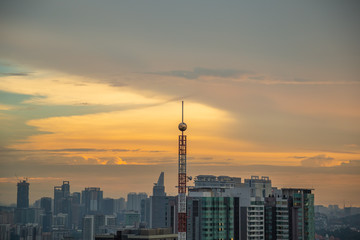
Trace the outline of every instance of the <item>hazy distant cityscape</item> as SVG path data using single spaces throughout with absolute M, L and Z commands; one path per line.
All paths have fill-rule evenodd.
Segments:
M 104 1 L 94 0 L 58 1 L 0 0 L 0 240 L 310 240 L 360 240 L 360 12 L 360 1 L 319 0 L 315 1 L 221 1 L 211 0 L 177 1 Z
M 341 208 L 337 205 L 321 206 L 314 206 L 314 197 L 313 189 L 297 189 L 287 188 L 279 189 L 273 186 L 269 177 L 253 176 L 249 179 L 243 180 L 239 177 L 200 175 L 194 178 L 194 185 L 189 187 L 189 194 L 187 200 L 187 212 L 188 216 L 187 239 L 296 239 L 293 234 L 302 235 L 304 239 L 330 239 L 331 234 L 349 234 L 340 231 L 348 231 L 359 234 L 359 220 L 360 208 L 352 207 Z M 0 217 L 1 239 L 6 240 L 19 239 L 30 240 L 49 240 L 72 239 L 79 240 L 110 239 L 177 239 L 177 196 L 167 196 L 165 189 L 165 173 L 161 172 L 150 196 L 145 193 L 132 192 L 127 194 L 127 199 L 121 198 L 104 198 L 104 194 L 100 187 L 87 187 L 81 192 L 71 192 L 71 183 L 64 180 L 60 186 L 54 186 L 54 195 L 36 200 L 31 206 L 29 202 L 29 196 L 31 192 L 31 182 L 25 179 L 18 182 L 17 187 L 17 206 L 1 206 Z M 123 238 L 114 238 L 121 232 Z M 211 219 L 211 225 L 205 219 Z

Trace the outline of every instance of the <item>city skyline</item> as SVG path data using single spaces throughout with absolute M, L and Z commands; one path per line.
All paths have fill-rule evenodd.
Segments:
M 284 1 L 277 5 L 264 1 L 257 3 L 230 2 L 226 4 L 213 1 L 143 3 L 114 3 L 104 4 L 94 1 L 70 3 L 64 2 L 24 2 L 2 1 L 0 5 L 0 47 L 0 204 L 16 203 L 16 178 L 28 177 L 30 181 L 30 203 L 42 196 L 52 196 L 52 187 L 64 180 L 72 182 L 72 191 L 80 191 L 86 187 L 100 187 L 110 197 L 124 197 L 127 192 L 150 192 L 158 174 L 164 170 L 166 177 L 166 188 L 169 195 L 177 196 L 177 126 L 181 118 L 180 103 L 185 99 L 188 142 L 188 176 L 205 174 L 224 175 L 249 178 L 253 175 L 269 176 L 277 187 L 315 188 L 315 204 L 360 205 L 360 153 L 360 111 L 359 50 L 360 32 L 358 28 L 360 5 L 354 2 L 347 4 L 331 1 L 289 3 Z

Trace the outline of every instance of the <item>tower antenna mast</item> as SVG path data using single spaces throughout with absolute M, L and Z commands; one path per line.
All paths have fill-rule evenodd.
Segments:
M 186 240 L 186 226 L 187 222 L 186 209 L 186 183 L 187 179 L 186 172 L 186 162 L 187 142 L 186 135 L 184 135 L 184 131 L 187 129 L 187 125 L 184 122 L 184 101 L 182 101 L 182 121 L 178 127 L 181 132 L 181 135 L 179 135 L 179 143 L 178 148 L 179 146 L 178 152 L 179 156 L 178 165 L 178 240 Z

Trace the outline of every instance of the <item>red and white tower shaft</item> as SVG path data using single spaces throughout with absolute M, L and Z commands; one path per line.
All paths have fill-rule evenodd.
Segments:
M 187 179 L 186 172 L 186 167 L 187 139 L 185 134 L 184 136 L 184 132 L 187 128 L 187 126 L 184 122 L 184 103 L 182 100 L 182 121 L 178 127 L 181 132 L 181 135 L 179 135 L 179 148 L 178 152 L 179 156 L 178 165 L 178 240 L 186 240 L 186 226 L 187 222 L 186 207 L 186 183 Z

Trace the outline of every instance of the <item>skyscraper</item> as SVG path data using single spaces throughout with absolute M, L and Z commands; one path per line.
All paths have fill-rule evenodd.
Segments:
M 161 173 L 158 179 L 157 183 L 154 183 L 153 192 L 153 196 L 166 196 L 164 182 L 164 172 L 161 172 Z
M 70 185 L 69 181 L 63 181 L 63 183 L 61 187 L 63 193 L 63 197 L 67 197 L 70 196 Z
M 29 186 L 30 184 L 26 181 L 28 180 L 22 180 L 17 183 L 17 208 L 28 208 L 29 206 Z
M 312 240 L 315 238 L 314 219 L 314 195 L 312 192 L 313 189 L 286 188 L 285 188 L 283 188 L 282 191 L 283 196 L 288 198 L 290 203 L 288 211 L 289 213 L 290 231 L 290 239 L 298 240 Z
M 202 240 L 225 239 L 223 240 L 237 239 L 239 227 L 238 226 L 239 212 L 239 198 L 231 197 L 216 197 L 209 192 L 189 192 L 189 196 L 187 199 L 187 214 L 189 217 L 187 220 L 187 239 L 196 240 Z
M 54 215 L 58 215 L 56 214 L 61 213 L 62 206 L 61 205 L 62 200 L 63 196 L 62 187 L 60 186 L 54 186 Z
M 85 214 L 94 214 L 99 213 L 102 209 L 103 193 L 104 192 L 99 189 L 101 188 L 92 187 L 88 187 L 90 188 L 85 188 L 81 195 L 82 197 L 82 204 L 84 205 L 85 209 Z
M 44 208 L 45 213 L 47 213 L 51 212 L 51 200 L 53 200 L 49 197 L 42 197 L 40 200 L 40 206 L 43 210 Z
M 141 193 L 130 192 L 127 196 L 127 210 L 130 211 L 135 211 L 139 213 L 140 213 L 141 209 L 141 202 L 142 200 L 147 198 L 147 194 L 143 192 Z
M 150 212 L 149 210 L 148 216 L 146 220 L 148 221 L 148 226 L 151 228 L 164 228 L 169 227 L 169 225 L 167 220 L 169 213 L 168 205 L 169 203 L 169 197 L 166 196 L 164 182 L 164 172 L 161 172 L 161 173 L 158 179 L 157 183 L 154 183 L 153 192 L 153 196 L 150 197 L 149 202 Z
M 70 189 L 70 185 L 69 181 L 63 181 L 63 182 L 62 186 L 55 186 L 54 189 L 54 215 L 58 215 L 56 214 L 61 213 L 68 214 L 70 217 L 71 209 L 71 202 Z

